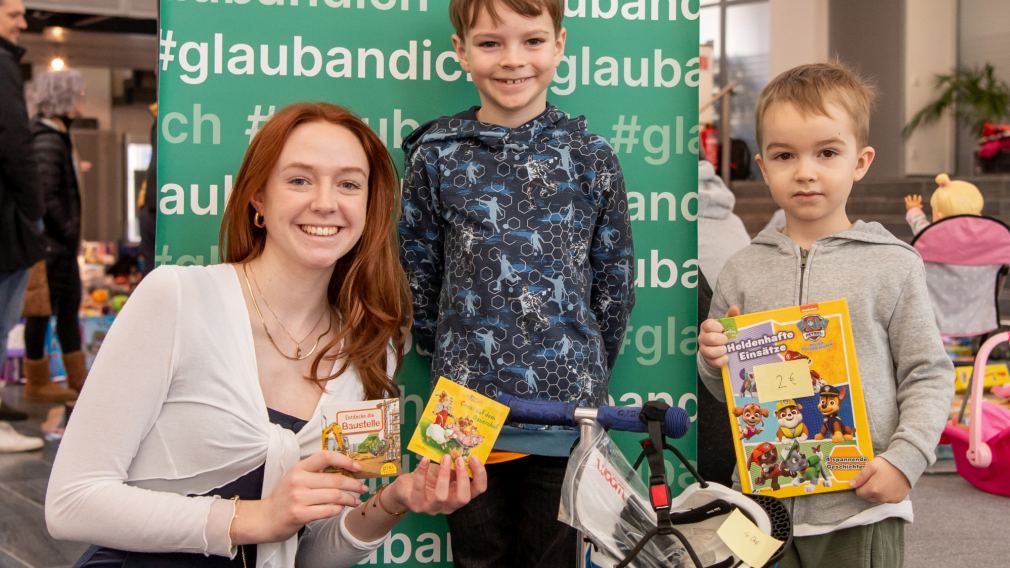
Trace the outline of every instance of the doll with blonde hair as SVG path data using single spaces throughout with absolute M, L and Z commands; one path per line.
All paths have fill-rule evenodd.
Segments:
M 946 173 L 941 173 L 935 179 L 937 186 L 930 199 L 930 206 L 932 210 L 932 223 L 956 215 L 981 215 L 984 204 L 984 199 L 981 193 L 975 185 L 965 181 L 951 180 Z M 931 224 L 922 209 L 922 195 L 906 195 L 904 199 L 906 208 L 906 218 L 915 236 Z

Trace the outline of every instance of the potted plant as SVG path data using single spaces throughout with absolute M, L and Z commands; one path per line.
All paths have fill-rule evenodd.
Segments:
M 995 76 L 993 65 L 987 63 L 982 68 L 958 68 L 953 73 L 936 75 L 935 83 L 939 96 L 916 113 L 901 131 L 906 138 L 920 126 L 931 124 L 940 118 L 947 110 L 952 108 L 956 122 L 971 129 L 975 134 L 981 137 L 980 143 L 988 156 L 976 155 L 983 170 L 991 171 L 990 167 L 999 162 L 1006 162 L 1010 167 L 1010 126 L 1004 131 L 998 123 L 1010 114 L 1010 85 Z M 1003 171 L 1003 167 L 996 170 Z

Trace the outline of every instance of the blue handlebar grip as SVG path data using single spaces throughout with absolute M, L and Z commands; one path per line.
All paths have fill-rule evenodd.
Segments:
M 690 418 L 687 412 L 683 408 L 676 406 L 672 406 L 666 411 L 663 426 L 663 431 L 664 435 L 676 439 L 684 436 L 688 431 L 690 427 Z
M 607 429 L 630 432 L 643 432 L 647 430 L 647 425 L 639 417 L 641 411 L 641 407 L 635 406 L 602 406 L 598 408 L 596 420 L 599 424 Z
M 497 396 L 496 401 L 509 407 L 510 411 L 506 421 L 510 423 L 519 423 L 545 425 L 574 426 L 574 411 L 576 407 L 575 403 L 569 403 L 557 401 L 527 400 L 518 398 L 510 394 L 502 393 Z
M 647 432 L 647 424 L 640 419 L 641 407 L 635 406 L 603 406 L 598 409 L 597 420 L 603 427 L 619 431 L 638 432 Z M 686 411 L 678 407 L 670 407 L 665 413 L 662 428 L 663 435 L 673 438 L 683 437 L 688 430 L 690 422 Z

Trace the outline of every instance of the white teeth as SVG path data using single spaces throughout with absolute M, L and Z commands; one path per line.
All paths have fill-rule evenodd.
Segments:
M 512 85 L 523 83 L 527 79 L 508 79 L 503 81 L 507 84 Z
M 301 225 L 300 228 L 305 232 L 311 235 L 318 236 L 330 236 L 334 235 L 339 231 L 339 227 L 329 226 L 317 226 Z

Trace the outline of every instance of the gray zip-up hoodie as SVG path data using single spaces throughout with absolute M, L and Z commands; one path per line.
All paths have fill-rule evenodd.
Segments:
M 849 230 L 816 240 L 805 254 L 793 240 L 772 228 L 762 231 L 749 246 L 732 257 L 723 268 L 711 305 L 710 317 L 722 317 L 731 305 L 738 305 L 742 314 L 844 298 L 848 301 L 874 452 L 898 468 L 913 486 L 925 468 L 935 460 L 934 450 L 949 412 L 953 391 L 953 367 L 943 348 L 927 292 L 922 261 L 913 248 L 893 236 L 878 223 L 857 221 Z M 793 524 L 834 525 L 874 505 L 847 491 L 792 498 L 791 508 Z M 710 367 L 699 354 L 699 372 L 710 391 L 720 400 L 724 399 L 720 370 Z

